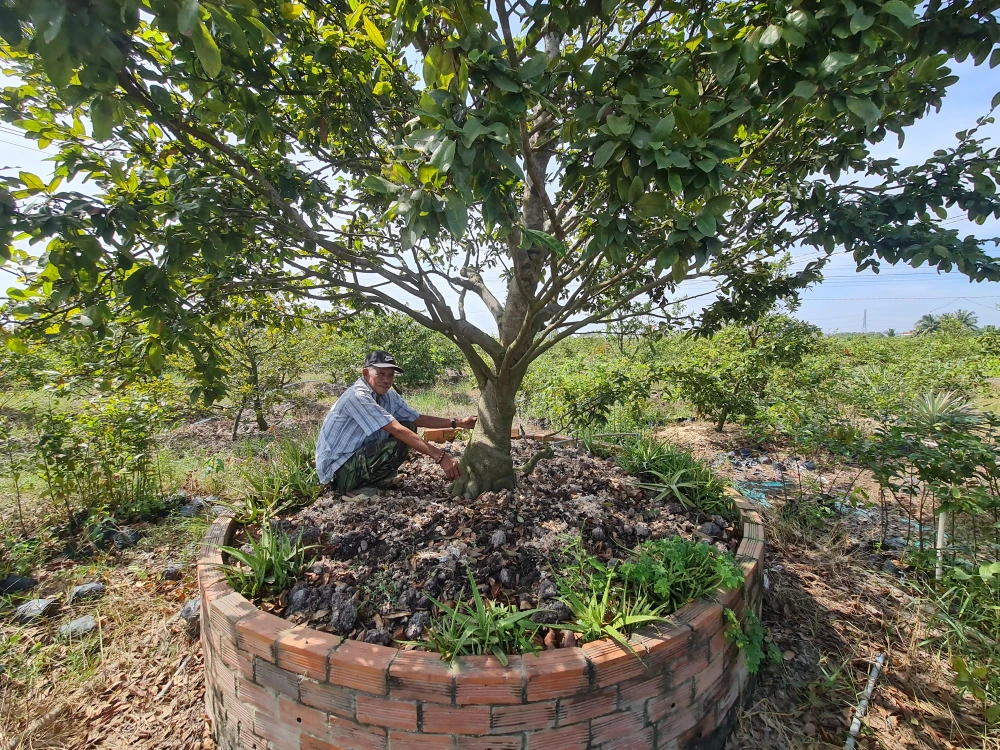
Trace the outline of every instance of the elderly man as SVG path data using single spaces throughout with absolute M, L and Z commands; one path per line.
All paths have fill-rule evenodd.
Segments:
M 478 417 L 444 418 L 417 414 L 392 387 L 396 372 L 403 372 L 389 353 L 380 350 L 369 354 L 365 360 L 361 377 L 342 394 L 326 416 L 318 437 L 316 452 L 316 470 L 322 484 L 332 483 L 335 488 L 345 492 L 363 487 L 371 487 L 394 474 L 407 456 L 409 448 L 429 456 L 437 462 L 449 480 L 457 479 L 461 474 L 458 461 L 445 451 L 422 440 L 415 432 L 415 427 L 472 429 Z

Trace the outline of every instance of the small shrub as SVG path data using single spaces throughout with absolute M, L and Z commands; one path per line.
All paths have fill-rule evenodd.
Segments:
M 253 502 L 259 506 L 286 509 L 296 504 L 310 502 L 318 496 L 320 488 L 313 464 L 313 454 L 315 443 L 315 434 L 309 434 L 299 437 L 284 437 L 272 443 L 268 448 L 269 458 L 252 459 L 240 472 L 248 490 L 248 503 Z
M 745 615 L 746 624 L 742 625 L 733 610 L 727 608 L 723 611 L 727 626 L 725 633 L 725 638 L 744 651 L 747 666 L 750 674 L 756 674 L 765 657 L 776 663 L 781 661 L 781 655 L 774 644 L 767 644 L 766 653 L 764 646 L 764 629 L 757 615 L 751 610 L 747 610 Z
M 542 625 L 531 622 L 531 617 L 537 610 L 521 611 L 515 606 L 493 601 L 485 602 L 479 592 L 471 571 L 468 575 L 474 602 L 472 606 L 464 601 L 450 607 L 432 598 L 432 602 L 445 614 L 435 618 L 429 628 L 427 640 L 443 659 L 451 661 L 462 655 L 494 655 L 505 667 L 508 663 L 507 654 L 535 653 L 539 648 L 533 639 Z
M 293 538 L 274 529 L 269 522 L 261 527 L 260 539 L 254 539 L 251 534 L 248 544 L 249 550 L 225 546 L 220 547 L 221 551 L 235 560 L 237 564 L 226 564 L 222 566 L 225 577 L 234 590 L 251 599 L 267 594 L 279 593 L 291 587 L 306 565 L 309 547 L 302 544 L 301 537 Z
M 633 552 L 634 558 L 615 569 L 616 577 L 632 586 L 638 596 L 646 596 L 655 606 L 662 606 L 665 614 L 676 611 L 691 601 L 710 594 L 718 588 L 734 589 L 743 583 L 743 573 L 731 554 L 721 552 L 712 546 L 675 537 L 669 540 L 653 540 L 638 546 Z
M 660 614 L 664 607 L 651 605 L 645 594 L 637 594 L 631 590 L 627 580 L 620 586 L 613 586 L 614 576 L 607 575 L 602 589 L 592 585 L 584 594 L 571 589 L 566 590 L 561 598 L 571 610 L 575 621 L 572 625 L 559 627 L 579 633 L 584 643 L 607 637 L 613 640 L 634 655 L 634 651 L 628 642 L 628 637 L 637 627 L 665 620 Z M 596 584 L 600 577 L 593 577 L 590 584 Z

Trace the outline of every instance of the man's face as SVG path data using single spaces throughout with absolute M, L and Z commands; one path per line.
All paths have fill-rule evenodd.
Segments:
M 371 367 L 363 369 L 363 375 L 366 381 L 375 392 L 380 395 L 385 395 L 392 386 L 396 372 L 393 368 L 385 367 Z

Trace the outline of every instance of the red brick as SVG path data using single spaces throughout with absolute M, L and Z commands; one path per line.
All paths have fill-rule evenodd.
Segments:
M 695 722 L 694 726 L 682 735 L 679 739 L 679 743 L 681 747 L 688 747 L 695 744 L 704 737 L 710 734 L 717 727 L 717 722 L 714 710 L 711 710 L 704 714 L 700 720 Z
M 426 735 L 397 731 L 389 731 L 388 740 L 390 750 L 440 750 L 454 748 L 454 738 L 450 736 L 436 735 Z
M 726 589 L 720 588 L 716 590 L 712 597 L 715 602 L 725 609 L 732 609 L 742 599 L 743 593 L 741 587 L 730 589 Z
M 665 688 L 665 680 L 662 674 L 649 679 L 643 679 L 635 680 L 619 685 L 619 710 L 636 710 L 641 712 L 647 700 L 663 693 Z
M 254 704 L 249 701 L 239 700 L 235 695 L 229 696 L 223 701 L 224 705 L 220 707 L 219 713 L 225 717 L 226 723 L 233 725 L 244 725 L 252 728 L 256 711 Z M 269 712 L 273 713 L 273 704 L 268 705 Z M 245 682 L 241 678 L 240 682 Z
M 357 720 L 361 723 L 411 731 L 417 731 L 417 704 L 394 699 L 390 700 L 363 695 L 357 695 Z
M 244 726 L 241 725 L 239 732 L 239 747 L 243 750 L 269 750 L 266 740 L 253 733 L 252 725 Z
M 460 736 L 455 738 L 456 746 L 459 750 L 522 750 L 523 744 L 523 734 L 498 737 L 462 737 Z
M 252 680 L 254 676 L 253 658 L 251 654 L 241 651 L 237 647 L 234 639 L 223 634 L 216 639 L 217 654 L 223 663 L 233 671 L 247 678 Z
M 589 747 L 590 731 L 590 726 L 588 722 L 583 722 L 560 728 L 536 731 L 528 734 L 528 750 L 585 750 Z
M 631 735 L 607 742 L 601 746 L 602 750 L 653 750 L 657 747 L 654 742 L 654 730 L 650 727 L 646 727 Z
M 299 748 L 301 732 L 297 727 L 289 725 L 279 718 L 259 713 L 255 716 L 254 729 L 255 734 L 281 748 Z
M 342 750 L 339 746 L 334 745 L 330 743 L 308 735 L 303 735 L 300 740 L 301 744 L 301 750 Z
M 327 715 L 323 712 L 280 696 L 278 702 L 280 720 L 287 725 L 295 727 L 298 731 L 317 736 L 325 736 L 327 729 Z
M 612 713 L 616 710 L 618 693 L 614 686 L 605 690 L 573 698 L 563 698 L 558 700 L 558 723 L 559 727 L 585 721 Z
M 454 695 L 454 672 L 448 663 L 435 653 L 412 651 L 399 652 L 396 658 L 389 667 L 389 680 L 391 696 L 395 698 L 430 701 L 440 703 L 452 703 Z
M 237 697 L 239 701 L 253 706 L 259 714 L 265 714 L 272 717 L 277 716 L 277 696 L 269 690 L 246 680 L 240 679 L 238 688 Z
M 304 677 L 300 685 L 300 694 L 302 702 L 320 710 L 345 718 L 355 718 L 355 696 L 354 692 L 325 683 L 321 683 Z
M 644 718 L 642 712 L 624 711 L 593 719 L 591 723 L 591 732 L 593 744 L 598 744 L 632 736 L 640 732 L 644 726 Z
M 328 661 L 333 650 L 338 647 L 343 639 L 338 636 L 320 632 L 301 625 L 283 634 L 276 643 L 277 667 L 321 681 L 327 679 Z
M 680 737 L 697 724 L 697 716 L 691 707 L 674 712 L 656 723 L 658 742 L 662 745 Z
M 491 733 L 501 733 L 519 730 L 532 730 L 550 728 L 555 726 L 557 711 L 556 700 L 513 706 L 492 706 L 492 712 Z
M 678 619 L 688 624 L 692 630 L 692 637 L 698 641 L 707 641 L 723 629 L 723 616 L 722 607 L 715 603 L 704 599 L 688 604 L 677 613 Z
M 331 716 L 329 718 L 328 735 L 336 748 L 345 747 L 354 750 L 386 750 L 388 743 L 386 730 L 381 728 L 359 725 L 346 719 Z
M 708 664 L 707 644 L 700 644 L 700 647 L 696 651 L 674 665 L 673 669 L 669 671 L 670 684 L 675 687 L 683 683 L 692 678 L 697 674 L 707 668 Z
M 353 640 L 346 640 L 329 657 L 329 682 L 334 685 L 361 690 L 374 694 L 383 695 L 387 694 L 387 675 L 390 663 L 397 654 L 398 650 L 374 644 L 368 644 Z
M 583 645 L 584 652 L 596 671 L 596 686 L 601 688 L 637 677 L 649 674 L 649 665 L 643 661 L 644 654 L 640 652 L 636 655 L 610 640 L 602 640 Z
M 724 660 L 720 654 L 720 657 L 710 661 L 706 668 L 695 675 L 695 699 L 698 700 L 709 691 L 723 679 L 724 665 Z
M 527 684 L 527 700 L 531 702 L 548 699 L 576 695 L 588 689 L 590 680 L 590 667 L 582 649 L 576 648 L 566 648 L 539 652 L 537 655 L 524 655 L 522 659 L 525 669 Z
M 461 707 L 425 702 L 422 706 L 422 723 L 423 731 L 433 733 L 468 735 L 487 734 L 490 729 L 491 719 L 489 706 L 473 706 Z
M 458 659 L 458 667 L 455 677 L 455 702 L 460 705 L 509 704 L 518 704 L 522 702 L 523 695 L 524 675 L 521 656 L 508 656 L 508 665 L 503 665 L 495 656 L 481 656 Z
M 240 649 L 254 654 L 272 663 L 275 663 L 275 643 L 282 634 L 294 626 L 289 622 L 269 613 L 258 611 L 253 615 L 240 620 L 236 623 L 237 637 L 237 644 Z
M 206 605 L 203 601 L 203 606 L 208 613 L 212 628 L 219 636 L 227 636 L 235 644 L 237 640 L 236 624 L 242 619 L 255 614 L 258 610 L 240 594 L 230 591 L 230 593 L 214 600 Z
M 726 637 L 726 633 L 729 628 L 728 624 L 709 641 L 708 650 L 708 656 L 710 661 L 724 654 L 731 643 Z
M 254 672 L 255 682 L 272 690 L 276 693 L 298 700 L 299 696 L 299 689 L 302 678 L 290 672 L 278 668 L 272 664 L 258 657 L 254 657 Z
M 236 673 L 228 668 L 216 657 L 206 669 L 206 674 L 211 684 L 218 690 L 224 694 L 231 695 L 235 693 L 236 687 Z
M 693 681 L 689 681 L 676 687 L 669 692 L 651 699 L 646 706 L 648 721 L 656 723 L 667 717 L 671 717 L 680 712 L 686 711 L 690 707 L 693 689 Z

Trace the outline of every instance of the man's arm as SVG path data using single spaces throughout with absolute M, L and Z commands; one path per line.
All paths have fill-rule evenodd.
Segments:
M 403 426 L 398 420 L 394 420 L 383 427 L 385 431 L 408 446 L 419 452 L 429 456 L 439 464 L 449 480 L 457 479 L 461 474 L 458 461 L 442 450 L 426 442 L 415 433 Z M 414 423 L 418 426 L 425 426 L 432 427 L 437 425 L 422 424 L 421 420 L 430 419 L 448 423 L 441 426 L 450 426 L 450 419 L 420 416 Z
M 420 415 L 414 422 L 415 427 L 436 428 L 451 428 L 452 424 L 452 418 L 429 416 L 431 415 Z M 455 424 L 456 428 L 465 429 L 473 429 L 477 422 L 477 416 L 468 417 L 455 418 Z

